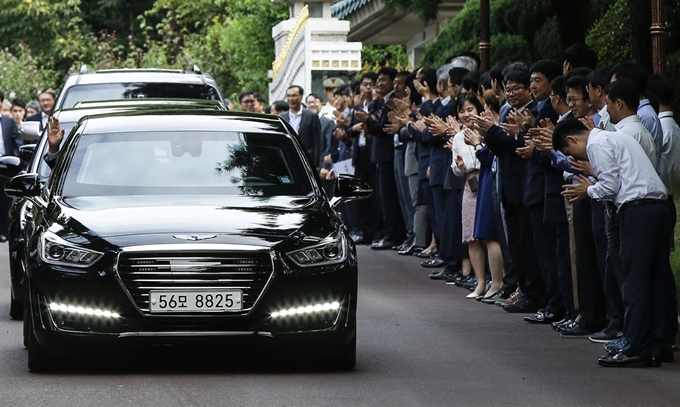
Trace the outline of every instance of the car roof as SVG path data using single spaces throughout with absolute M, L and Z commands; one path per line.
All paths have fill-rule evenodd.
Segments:
M 189 107 L 212 108 L 219 110 L 227 110 L 226 106 L 221 101 L 206 99 L 171 99 L 149 98 L 137 98 L 133 99 L 103 100 L 78 102 L 73 108 L 78 109 L 90 108 L 123 107 L 158 108 L 166 107 L 171 108 Z
M 73 81 L 76 83 L 68 83 L 72 86 L 91 84 L 118 83 L 131 83 L 135 82 L 152 83 L 164 83 L 205 84 L 209 83 L 214 86 L 214 81 L 211 75 L 182 70 L 162 69 L 134 69 L 124 68 L 122 69 L 112 69 L 73 74 L 68 80 L 69 82 Z
M 54 115 L 63 122 L 76 122 L 81 118 L 85 116 L 102 115 L 128 111 L 140 111 L 149 110 L 160 111 L 166 109 L 172 110 L 187 109 L 194 111 L 205 109 L 218 111 L 227 110 L 222 103 L 218 101 L 207 100 L 179 99 L 155 99 L 151 101 L 156 103 L 148 103 L 150 99 L 130 99 L 128 100 L 123 100 L 92 102 L 82 103 L 80 107 L 62 109 L 55 111 Z
M 125 110 L 107 113 L 95 113 L 82 117 L 81 122 L 86 122 L 85 133 L 126 133 L 144 131 L 164 132 L 177 131 L 225 131 L 282 134 L 291 137 L 287 127 L 279 116 L 263 114 L 202 109 L 146 109 L 144 110 Z

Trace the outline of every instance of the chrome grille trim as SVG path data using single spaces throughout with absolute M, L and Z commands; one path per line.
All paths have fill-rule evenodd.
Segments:
M 237 289 L 242 290 L 244 303 L 241 311 L 224 312 L 230 315 L 246 315 L 250 313 L 268 287 L 274 275 L 274 253 L 265 248 L 257 246 L 207 244 L 175 244 L 173 245 L 160 245 L 138 246 L 124 249 L 117 254 L 114 269 L 117 280 L 139 313 L 144 316 L 169 316 L 165 314 L 150 314 L 149 309 L 149 291 L 154 289 L 163 290 L 186 290 Z

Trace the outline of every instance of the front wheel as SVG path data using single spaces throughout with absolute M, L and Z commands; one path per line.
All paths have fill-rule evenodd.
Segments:
M 14 320 L 21 320 L 23 317 L 23 301 L 16 300 L 12 294 L 11 293 L 10 306 L 10 317 Z
M 329 361 L 332 367 L 339 370 L 353 370 L 356 365 L 356 332 L 353 337 L 349 343 L 345 345 L 340 346 L 336 352 L 330 356 L 330 360 Z

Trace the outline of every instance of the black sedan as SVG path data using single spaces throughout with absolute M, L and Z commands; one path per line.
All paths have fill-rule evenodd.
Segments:
M 263 341 L 298 347 L 323 355 L 331 365 L 349 370 L 355 366 L 356 342 L 357 263 L 355 247 L 334 208 L 340 201 L 367 197 L 371 191 L 365 182 L 353 177 L 340 177 L 336 185 L 336 198 L 329 203 L 299 141 L 279 117 L 186 109 L 119 113 L 84 117 L 64 142 L 50 178 L 43 184 L 38 173 L 20 173 L 20 159 L 13 157 L 0 157 L 0 175 L 13 176 L 5 190 L 9 196 L 29 199 L 33 204 L 26 222 L 25 258 L 28 291 L 24 321 L 30 371 L 41 371 L 58 366 L 63 355 L 85 346 L 107 346 L 113 344 L 220 344 L 230 340 Z

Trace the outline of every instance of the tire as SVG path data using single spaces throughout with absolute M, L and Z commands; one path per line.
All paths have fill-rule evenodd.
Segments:
M 11 297 L 10 306 L 10 315 L 11 319 L 16 320 L 22 320 L 23 318 L 23 301 L 15 300 L 12 295 Z
M 351 341 L 347 344 L 340 347 L 331 357 L 330 363 L 332 367 L 338 370 L 353 370 L 356 365 L 356 332 Z
M 33 331 L 32 323 L 32 319 L 28 312 L 25 313 L 24 326 L 25 345 L 28 350 L 28 369 L 32 372 L 40 372 L 49 371 L 50 365 L 48 356 L 45 351 L 45 350 L 38 342 Z
M 25 344 L 28 350 L 28 370 L 34 373 L 48 372 L 53 371 L 57 367 L 59 358 L 55 355 L 51 355 L 46 352 L 45 347 L 39 344 L 33 330 L 32 319 L 28 312 L 25 313 L 24 326 Z

